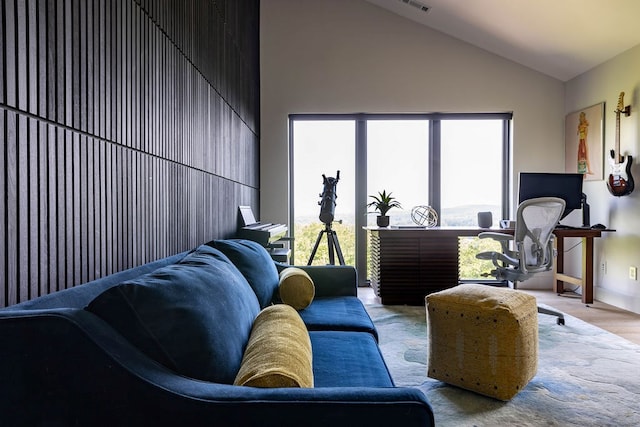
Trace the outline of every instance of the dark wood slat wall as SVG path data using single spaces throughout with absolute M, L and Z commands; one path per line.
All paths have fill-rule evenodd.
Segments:
M 237 230 L 237 205 L 252 205 L 257 211 L 259 198 L 259 0 L 0 0 L 0 246 L 0 306 L 5 306 L 76 285 L 197 246 L 211 239 L 229 237 Z

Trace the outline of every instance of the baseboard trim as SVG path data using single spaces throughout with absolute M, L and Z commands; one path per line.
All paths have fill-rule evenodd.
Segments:
M 640 296 L 637 296 L 625 294 L 609 289 L 601 287 L 594 287 L 594 298 L 604 303 L 638 314 L 640 314 Z

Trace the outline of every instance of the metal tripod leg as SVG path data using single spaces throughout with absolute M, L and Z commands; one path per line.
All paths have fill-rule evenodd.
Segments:
M 326 230 L 321 230 L 318 234 L 318 236 L 314 245 L 314 247 L 311 254 L 309 259 L 307 265 L 311 265 L 317 251 L 319 245 L 321 241 L 322 235 Z
M 339 242 L 337 233 L 333 230 L 329 230 L 328 232 L 329 250 L 330 264 L 333 265 L 335 264 L 333 257 L 333 246 L 337 254 L 340 265 L 345 265 L 344 257 L 343 256 Z
M 325 233 L 327 234 L 328 246 L 328 251 L 329 261 L 330 265 L 335 265 L 335 254 L 337 254 L 340 265 L 345 265 L 343 254 L 339 243 L 337 234 L 332 230 L 330 225 L 326 224 L 325 229 L 320 231 L 317 238 L 313 249 L 309 259 L 307 265 L 311 265 L 316 253 L 323 235 Z

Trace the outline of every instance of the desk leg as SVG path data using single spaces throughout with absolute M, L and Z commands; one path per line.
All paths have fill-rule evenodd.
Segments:
M 558 279 L 557 274 L 564 272 L 564 239 L 561 237 L 556 237 L 555 242 L 557 251 L 557 255 L 556 260 L 554 264 L 554 292 L 561 295 L 564 291 L 564 282 Z
M 583 285 L 582 290 L 582 302 L 585 304 L 593 304 L 593 278 L 594 274 L 593 261 L 593 248 L 594 242 L 592 237 L 582 237 L 582 243 L 583 247 L 582 254 L 582 281 Z

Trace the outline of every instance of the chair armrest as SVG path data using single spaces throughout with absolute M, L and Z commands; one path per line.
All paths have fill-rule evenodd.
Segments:
M 514 239 L 514 236 L 510 234 L 501 233 L 497 232 L 483 232 L 478 234 L 478 238 L 484 239 L 485 238 L 490 238 L 497 241 L 509 241 Z
M 482 252 L 477 254 L 476 257 L 477 259 L 486 260 L 491 260 L 496 267 L 500 267 L 503 265 L 500 263 L 516 266 L 520 265 L 518 259 L 509 256 L 503 253 L 492 251 L 490 252 Z
M 295 266 L 307 272 L 313 281 L 315 286 L 316 296 L 320 297 L 343 296 L 357 296 L 357 270 L 352 266 L 330 265 L 304 266 Z M 292 267 L 291 265 L 275 262 L 276 266 L 279 272 L 288 267 Z

